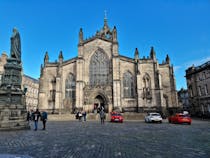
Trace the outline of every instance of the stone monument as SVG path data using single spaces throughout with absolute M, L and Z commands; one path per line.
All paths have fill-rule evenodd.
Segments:
M 13 28 L 13 34 L 11 38 L 11 45 L 10 56 L 7 60 L 7 62 L 4 66 L 4 73 L 2 79 L 2 83 L 0 87 L 0 130 L 26 129 L 30 127 L 26 119 L 27 115 L 26 107 L 25 102 L 25 94 L 21 87 L 22 77 L 22 72 L 21 51 L 21 46 L 20 35 L 17 29 Z

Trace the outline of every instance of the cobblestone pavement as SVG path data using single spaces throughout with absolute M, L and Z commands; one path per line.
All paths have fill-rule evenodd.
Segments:
M 27 158 L 31 157 L 36 158 L 110 158 L 114 157 L 133 158 L 202 158 L 210 158 L 210 122 L 208 121 L 193 120 L 192 125 L 186 125 L 170 124 L 166 121 L 161 124 L 147 124 L 141 121 L 130 121 L 122 123 L 113 123 L 107 122 L 103 125 L 96 121 L 79 122 L 77 121 L 47 122 L 47 130 L 43 131 L 39 121 L 39 131 L 33 131 L 33 123 L 31 130 L 10 131 L 0 131 L 0 158 L 12 158 L 8 154 L 16 155 L 15 158 Z

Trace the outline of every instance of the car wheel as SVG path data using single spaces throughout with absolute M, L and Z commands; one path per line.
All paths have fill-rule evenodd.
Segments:
M 158 122 L 161 123 L 162 123 L 162 121 Z

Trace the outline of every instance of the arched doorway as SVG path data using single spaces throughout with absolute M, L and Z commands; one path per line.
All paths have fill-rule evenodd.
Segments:
M 106 113 L 108 112 L 108 108 L 107 103 L 105 97 L 101 96 L 102 95 L 97 95 L 94 100 L 94 108 L 93 106 L 95 112 L 96 110 L 98 113 L 101 109 L 102 107 Z

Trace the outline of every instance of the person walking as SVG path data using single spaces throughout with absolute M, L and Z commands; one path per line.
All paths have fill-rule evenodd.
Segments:
M 46 128 L 47 116 L 47 112 L 43 111 L 41 115 L 41 119 L 43 123 L 43 129 L 41 130 L 45 130 Z
M 40 113 L 38 109 L 36 109 L 36 110 L 33 114 L 34 126 L 35 126 L 34 130 L 37 131 L 38 127 L 38 122 L 40 115 Z
M 27 115 L 27 120 L 29 123 L 30 120 L 30 116 L 31 118 L 30 113 L 28 110 Z
M 82 113 L 84 121 L 86 121 L 86 116 L 87 114 L 85 110 L 82 112 Z
M 105 117 L 105 113 L 103 109 L 101 109 L 100 114 L 101 124 L 104 124 Z

